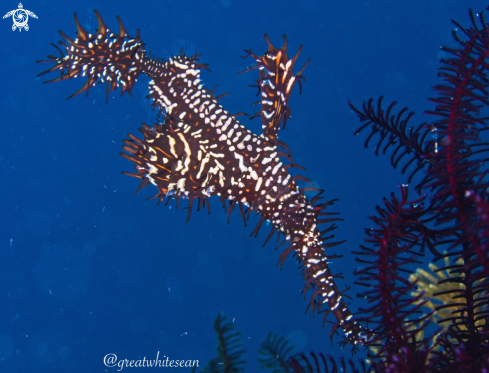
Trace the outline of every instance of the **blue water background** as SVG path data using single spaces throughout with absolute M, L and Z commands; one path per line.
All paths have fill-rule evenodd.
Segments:
M 254 112 L 255 89 L 246 87 L 258 77 L 256 71 L 236 76 L 254 62 L 240 57 L 246 48 L 260 54 L 266 50 L 265 31 L 275 45 L 281 46 L 283 33 L 288 35 L 290 56 L 303 44 L 298 68 L 311 56 L 301 96 L 296 88 L 291 99 L 292 117 L 281 137 L 291 148 L 295 162 L 308 168 L 302 173 L 323 189 L 326 200 L 340 198 L 332 210 L 342 213 L 336 237 L 347 242 L 331 251 L 345 255 L 331 264 L 333 271 L 346 274 L 339 287 L 353 285 L 352 272 L 358 267 L 351 252 L 363 242 L 364 228 L 372 226 L 367 217 L 381 201 L 407 179 L 391 169 L 388 157 L 375 157 L 373 146 L 363 150 L 365 135 L 352 136 L 359 122 L 346 103 L 350 98 L 358 107 L 366 98 L 384 96 L 416 111 L 413 125 L 428 120 L 422 113 L 434 106 L 426 100 L 434 94 L 441 45 L 453 45 L 451 18 L 468 25 L 468 7 L 481 11 L 487 2 L 474 0 L 292 1 L 239 1 L 235 0 L 189 1 L 42 1 L 22 3 L 39 17 L 29 19 L 30 31 L 12 31 L 10 17 L 0 22 L 0 83 L 0 372 L 93 372 L 116 371 L 103 365 L 103 357 L 112 352 L 122 359 L 154 359 L 157 352 L 172 359 L 198 359 L 201 367 L 215 355 L 216 340 L 212 321 L 222 311 L 242 334 L 248 373 L 258 371 L 257 349 L 270 330 L 288 337 L 299 351 L 320 351 L 339 357 L 350 353 L 329 342 L 330 326 L 322 327 L 321 317 L 312 318 L 301 293 L 304 283 L 294 259 L 289 257 L 282 271 L 276 265 L 280 251 L 274 251 L 274 241 L 261 248 L 268 231 L 264 225 L 257 240 L 248 237 L 258 219 L 253 215 L 246 230 L 237 211 L 228 225 L 220 201 L 211 200 L 212 215 L 194 212 L 189 223 L 185 223 L 187 211 L 145 200 L 156 192 L 150 186 L 135 196 L 138 181 L 120 173 L 133 170 L 133 164 L 117 155 L 127 132 L 136 133 L 141 122 L 153 123 L 141 105 L 144 87 L 136 86 L 133 98 L 113 93 L 106 105 L 104 85 L 90 91 L 88 99 L 84 95 L 64 100 L 85 82 L 80 80 L 44 85 L 43 81 L 57 76 L 35 77 L 51 65 L 34 63 L 57 51 L 49 43 L 59 41 L 58 29 L 74 37 L 73 11 L 77 11 L 81 24 L 91 31 L 98 26 L 92 9 L 97 8 L 112 31 L 119 30 L 115 16 L 120 15 L 130 36 L 139 28 L 147 49 L 162 57 L 177 39 L 193 42 L 213 73 L 203 72 L 204 83 L 211 88 L 219 83 L 218 93 L 233 92 L 220 102 L 231 112 Z M 260 123 L 242 117 L 242 122 L 259 133 Z M 4 14 L 17 7 L 17 2 L 1 2 Z M 157 368 L 127 368 L 123 371 L 150 371 Z M 353 298 L 359 290 L 355 285 L 349 293 Z M 188 369 L 158 368 L 176 372 Z

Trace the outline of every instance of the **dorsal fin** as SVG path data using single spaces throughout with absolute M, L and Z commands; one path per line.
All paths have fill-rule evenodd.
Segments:
M 308 64 L 310 60 L 309 58 L 304 67 L 294 76 L 292 71 L 296 61 L 302 49 L 301 45 L 295 56 L 290 60 L 287 55 L 287 39 L 285 35 L 283 36 L 284 44 L 279 50 L 271 43 L 267 34 L 264 37 L 268 45 L 268 50 L 264 55 L 260 56 L 255 55 L 251 50 L 247 50 L 248 56 L 252 56 L 257 61 L 257 65 L 247 69 L 243 72 L 258 68 L 260 72 L 259 80 L 257 80 L 260 91 L 262 128 L 263 134 L 267 139 L 273 140 L 277 138 L 282 123 L 284 128 L 291 115 L 290 107 L 288 106 L 288 102 L 293 86 L 297 80 L 301 86 L 300 79 L 304 79 L 302 72 Z

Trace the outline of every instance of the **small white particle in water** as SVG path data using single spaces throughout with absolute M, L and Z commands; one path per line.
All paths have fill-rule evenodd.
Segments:
M 118 191 L 117 190 L 118 189 L 114 190 L 113 194 L 114 193 Z
M 11 238 L 10 241 L 10 247 L 12 247 L 13 242 L 13 238 Z
M 183 335 L 187 335 L 187 332 L 185 332 L 179 336 L 182 337 Z
M 102 210 L 102 214 L 103 213 L 105 209 L 105 205 Z

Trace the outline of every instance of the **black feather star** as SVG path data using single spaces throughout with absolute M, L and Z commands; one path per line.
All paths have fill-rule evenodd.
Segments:
M 439 96 L 429 100 L 437 105 L 426 113 L 437 117 L 432 123 L 408 127 L 412 112 L 405 116 L 406 109 L 392 115 L 393 103 L 384 112 L 379 99 L 376 110 L 371 101 L 363 104 L 363 111 L 357 109 L 351 104 L 361 121 L 368 121 L 355 134 L 368 127 L 372 130 L 366 144 L 378 133 L 381 137 L 376 147 L 385 153 L 390 146 L 395 147 L 390 162 L 395 168 L 406 154 L 410 157 L 403 169 L 403 173 L 416 160 L 416 166 L 411 175 L 423 169 L 425 176 L 415 190 L 429 194 L 426 202 L 407 203 L 407 187 L 401 187 L 401 200 L 394 197 L 381 208 L 377 208 L 378 216 L 373 218 L 379 229 L 367 231 L 370 247 L 362 247 L 361 256 L 371 258 L 366 269 L 358 271 L 361 284 L 370 288 L 361 295 L 373 301 L 373 306 L 363 311 L 365 315 L 363 319 L 373 325 L 366 345 L 370 348 L 372 365 L 375 371 L 408 372 L 425 372 L 486 371 L 489 366 L 489 325 L 487 321 L 489 300 L 488 209 L 487 153 L 489 146 L 480 135 L 487 130 L 487 119 L 480 112 L 489 105 L 488 93 L 489 81 L 487 75 L 489 51 L 489 27 L 482 14 L 475 14 L 470 10 L 471 27 L 465 28 L 454 21 L 462 36 L 452 32 L 458 48 L 443 48 L 451 57 L 443 61 L 438 73 L 443 83 L 434 87 Z M 414 260 L 427 246 L 434 255 L 434 261 L 443 260 L 446 264 L 436 270 L 448 272 L 449 276 L 439 281 L 437 287 L 449 283 L 448 290 L 435 292 L 432 297 L 451 296 L 451 301 L 434 308 L 434 312 L 444 311 L 449 314 L 436 322 L 445 326 L 444 332 L 438 334 L 436 341 L 418 333 L 426 330 L 431 321 L 429 315 L 415 316 L 423 305 L 422 292 L 414 298 L 409 294 L 415 285 L 403 278 L 401 267 Z M 436 137 L 429 139 L 428 133 L 434 133 Z M 442 255 L 439 249 L 446 249 Z

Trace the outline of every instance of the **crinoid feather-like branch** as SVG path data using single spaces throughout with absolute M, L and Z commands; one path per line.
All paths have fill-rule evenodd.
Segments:
M 386 154 L 389 149 L 393 149 L 390 159 L 392 167 L 397 168 L 403 159 L 407 159 L 402 168 L 403 175 L 415 161 L 414 169 L 411 171 L 408 181 L 409 183 L 417 172 L 426 167 L 428 161 L 423 157 L 431 151 L 432 144 L 426 139 L 432 130 L 428 128 L 423 124 L 411 127 L 409 122 L 415 113 L 409 111 L 407 107 L 402 108 L 396 115 L 392 112 L 397 103 L 395 101 L 390 104 L 386 110 L 382 107 L 383 97 L 382 95 L 375 105 L 372 98 L 367 102 L 363 102 L 363 106 L 361 110 L 356 108 L 349 100 L 349 105 L 364 124 L 355 131 L 355 135 L 359 135 L 364 130 L 368 128 L 370 132 L 363 145 L 366 149 L 375 135 L 379 137 L 375 147 L 375 154 L 379 156 L 379 152 Z
M 266 369 L 274 373 L 286 373 L 291 372 L 291 368 L 287 362 L 287 360 L 292 357 L 290 354 L 294 347 L 287 338 L 278 335 L 270 331 L 267 337 L 261 344 L 259 351 L 259 363 L 261 369 Z
M 237 373 L 245 371 L 244 366 L 247 363 L 242 359 L 245 352 L 243 348 L 243 343 L 241 337 L 241 333 L 235 331 L 234 324 L 226 320 L 228 319 L 220 313 L 214 322 L 214 328 L 217 335 L 218 344 L 217 345 L 217 357 L 211 360 L 201 372 L 204 373 Z M 195 367 L 192 372 L 196 372 Z
M 488 328 L 489 304 L 488 295 L 481 280 L 476 280 L 477 276 L 473 276 L 473 282 L 467 280 L 461 271 L 465 266 L 462 257 L 455 261 L 456 266 L 450 265 L 450 257 L 444 256 L 444 268 L 440 268 L 430 262 L 431 273 L 420 268 L 408 279 L 412 282 L 416 281 L 416 290 L 410 294 L 424 302 L 424 306 L 433 311 L 434 320 L 442 326 L 441 331 L 433 337 L 433 341 L 437 341 L 431 353 L 431 360 L 436 369 L 444 371 L 451 371 L 456 370 L 456 359 L 464 354 L 464 360 L 471 361 L 471 368 L 485 362 L 478 357 L 487 355 L 483 349 L 473 347 L 478 345 L 469 343 L 469 349 L 463 347 L 473 336 L 475 341 L 480 340 L 484 346 L 484 331 Z M 471 337 L 471 323 L 476 329 L 476 334 Z M 472 312 L 473 322 L 470 318 Z M 481 275 L 481 270 L 476 272 Z M 469 307 L 474 309 L 470 312 Z
M 451 296 L 454 301 L 435 307 L 437 311 L 445 311 L 450 314 L 437 322 L 448 325 L 447 331 L 440 338 L 443 349 L 436 351 L 439 366 L 452 367 L 456 364 L 469 366 L 478 364 L 481 355 L 489 353 L 489 337 L 486 324 L 481 325 L 480 320 L 488 318 L 487 306 L 489 302 L 489 260 L 487 247 L 488 229 L 488 202 L 487 157 L 479 157 L 489 152 L 489 146 L 481 136 L 481 132 L 487 129 L 487 118 L 482 115 L 482 108 L 489 106 L 489 78 L 487 74 L 489 66 L 489 25 L 485 22 L 483 14 L 475 14 L 470 10 L 471 27 L 465 28 L 454 21 L 460 33 L 452 32 L 458 48 L 442 48 L 452 57 L 442 61 L 439 76 L 444 82 L 434 88 L 440 95 L 430 100 L 436 104 L 435 109 L 426 113 L 439 117 L 433 124 L 440 138 L 439 150 L 426 156 L 434 166 L 429 169 L 424 187 L 433 190 L 431 201 L 437 213 L 436 224 L 445 227 L 445 241 L 448 245 L 448 252 L 438 258 L 449 262 L 438 270 L 450 272 L 450 278 L 439 281 L 439 285 L 448 281 L 453 284 L 453 288 L 433 295 Z
M 426 212 L 422 200 L 408 201 L 408 191 L 406 186 L 400 186 L 401 198 L 399 199 L 392 194 L 390 200 L 384 199 L 384 207 L 378 206 L 376 216 L 369 217 L 377 227 L 366 229 L 368 246 L 361 246 L 361 251 L 354 253 L 358 262 L 365 266 L 354 273 L 358 279 L 355 283 L 369 289 L 359 294 L 360 298 L 365 298 L 369 304 L 368 308 L 361 308 L 358 319 L 369 324 L 367 346 L 375 349 L 376 353 L 370 356 L 375 366 L 382 370 L 384 366 L 395 365 L 400 371 L 413 372 L 424 366 L 428 351 L 427 339 L 418 340 L 416 337 L 419 329 L 423 329 L 429 322 L 430 314 L 419 316 L 419 309 L 423 303 L 417 304 L 417 299 L 408 297 L 414 286 L 405 277 L 404 273 L 410 273 L 409 266 L 413 263 L 420 263 L 419 259 L 423 254 L 426 243 L 426 231 L 421 219 Z
M 478 236 L 473 234 L 472 229 L 474 225 L 480 218 L 472 195 L 479 194 L 483 200 L 487 200 L 487 190 L 489 183 L 486 177 L 487 172 L 483 166 L 488 158 L 478 158 L 489 150 L 489 144 L 481 140 L 480 131 L 486 129 L 487 118 L 481 116 L 481 107 L 489 105 L 489 79 L 487 75 L 489 52 L 489 27 L 485 22 L 482 14 L 476 16 L 470 11 L 472 27 L 466 29 L 454 22 L 465 36 L 463 41 L 454 30 L 453 35 L 460 47 L 456 48 L 443 47 L 443 50 L 454 57 L 442 61 L 439 75 L 445 83 L 434 88 L 440 95 L 430 100 L 436 104 L 435 110 L 426 112 L 439 118 L 433 124 L 441 140 L 437 152 L 432 152 L 426 156 L 433 165 L 423 186 L 431 189 L 434 193 L 432 200 L 438 213 L 437 224 L 446 224 L 452 227 L 453 246 L 478 253 L 479 261 L 489 274 L 489 259 L 481 253 L 482 242 Z M 475 21 L 479 19 L 480 25 Z
M 367 368 L 365 363 L 363 360 L 359 360 L 359 366 L 362 368 L 359 370 L 353 361 L 340 358 L 336 360 L 328 354 L 325 358 L 324 354 L 311 352 L 309 357 L 305 355 L 301 354 L 297 357 L 290 358 L 288 362 L 292 368 L 294 373 L 365 373 L 370 372 Z

